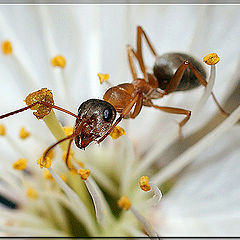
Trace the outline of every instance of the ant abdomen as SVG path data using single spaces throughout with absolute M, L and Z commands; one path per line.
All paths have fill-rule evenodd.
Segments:
M 159 87 L 163 90 L 165 90 L 168 84 L 172 78 L 174 74 L 180 65 L 182 63 L 187 60 L 189 62 L 194 65 L 194 66 L 201 74 L 205 79 L 206 77 L 206 72 L 202 64 L 197 60 L 193 57 L 183 53 L 168 53 L 157 57 L 153 68 L 154 74 L 158 81 Z M 180 91 L 189 90 L 201 85 L 200 81 L 196 78 L 192 71 L 188 68 L 187 68 L 184 73 L 180 83 L 175 91 Z

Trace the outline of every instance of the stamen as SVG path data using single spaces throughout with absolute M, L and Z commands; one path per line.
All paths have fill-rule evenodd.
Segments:
M 28 132 L 23 126 L 20 130 L 19 136 L 21 139 L 25 139 L 29 137 L 30 136 L 30 132 Z
M 25 170 L 27 166 L 27 159 L 23 158 L 21 158 L 19 159 L 13 163 L 12 167 L 14 168 L 12 169 L 19 170 Z
M 5 136 L 6 134 L 6 129 L 4 125 L 2 124 L 0 124 L 0 136 Z
M 51 167 L 51 158 L 47 156 L 45 159 L 45 161 L 43 161 L 43 156 L 42 156 L 37 160 L 37 164 L 41 165 L 40 166 L 40 168 L 47 168 Z
M 146 191 L 146 192 L 151 190 L 151 186 L 149 184 L 149 180 L 148 176 L 142 176 L 139 180 L 139 184 L 140 188 L 144 191 Z
M 64 57 L 60 55 L 57 56 L 53 57 L 55 58 L 52 58 L 51 62 L 53 67 L 59 67 L 64 68 L 66 64 L 66 61 Z
M 119 208 L 121 208 L 125 210 L 127 210 L 131 207 L 131 203 L 127 196 L 125 195 L 123 195 L 118 201 L 117 203 Z
M 65 183 L 67 180 L 67 176 L 65 174 L 61 174 L 60 177 Z
M 111 138 L 115 140 L 116 139 L 123 135 L 126 135 L 126 133 L 124 129 L 119 126 L 116 126 L 112 131 L 110 134 L 111 137 L 113 137 Z
M 29 186 L 26 192 L 26 195 L 31 199 L 37 199 L 38 197 L 38 195 L 34 188 L 30 187 Z
M 157 233 L 154 230 L 150 223 L 138 212 L 135 208 L 131 207 L 130 210 L 133 214 L 139 221 L 142 225 L 144 229 L 150 238 L 151 237 L 158 237 Z
M 149 237 L 158 237 L 157 233 L 154 230 L 150 224 L 136 209 L 131 206 L 131 203 L 127 196 L 124 195 L 119 199 L 117 203 L 119 207 L 125 210 L 130 210 L 135 217 L 137 218 L 144 228 Z
M 90 174 L 90 170 L 88 169 L 80 169 L 82 168 L 78 169 L 78 171 L 77 171 L 79 175 L 80 175 L 82 180 L 87 180 L 87 178 L 88 178 Z
M 48 180 L 53 180 L 53 178 L 49 171 L 46 169 L 43 171 L 44 178 Z
M 100 82 L 101 85 L 104 81 L 108 81 L 109 77 L 109 74 L 98 73 L 97 75 L 98 75 Z
M 216 67 L 215 65 L 211 65 L 211 69 L 209 79 L 207 85 L 204 90 L 204 92 L 201 98 L 194 108 L 192 112 L 192 117 L 191 121 L 193 121 L 194 118 L 198 116 L 198 114 L 196 113 L 200 112 L 199 110 L 205 103 L 211 94 L 212 92 L 213 87 L 215 82 L 216 72 Z
M 25 101 L 28 106 L 34 103 L 39 101 L 41 102 L 45 102 L 49 104 L 54 105 L 53 95 L 51 90 L 49 90 L 46 88 L 42 88 L 42 89 L 29 94 L 26 98 Z M 52 107 L 50 107 L 40 104 L 34 105 L 36 106 L 31 107 L 31 110 L 37 110 L 37 111 L 33 113 L 38 119 L 41 119 L 48 115 L 52 109 Z
M 76 204 L 77 208 L 76 210 L 81 212 L 82 219 L 81 219 L 88 229 L 92 230 L 91 231 L 96 233 L 96 229 L 92 217 L 89 212 L 85 206 L 79 198 L 77 194 L 56 174 L 51 167 L 48 169 L 51 174 L 55 180 L 61 188 L 66 194 L 70 200 Z
M 142 176 L 139 180 L 139 184 L 142 190 L 147 192 L 151 190 L 152 191 L 154 192 L 154 196 L 146 202 L 143 204 L 146 206 L 151 206 L 155 207 L 158 204 L 162 197 L 162 194 L 160 190 L 155 184 L 150 182 L 148 177 L 146 176 Z
M 203 60 L 204 62 L 209 65 L 214 65 L 218 63 L 220 59 L 216 53 L 211 53 L 207 55 L 203 58 Z
M 9 55 L 12 54 L 12 46 L 10 41 L 6 41 L 2 42 L 2 51 L 5 55 Z

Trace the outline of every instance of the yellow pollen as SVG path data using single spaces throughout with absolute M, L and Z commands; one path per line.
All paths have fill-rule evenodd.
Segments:
M 29 94 L 24 101 L 25 101 L 28 106 L 34 103 L 39 101 L 48 103 L 50 105 L 54 105 L 53 95 L 51 90 L 49 90 L 46 88 L 42 88 L 42 89 Z M 37 110 L 37 111 L 33 113 L 38 119 L 41 119 L 48 115 L 52 109 L 52 107 L 50 106 L 46 106 L 42 104 L 36 104 L 35 106 L 31 107 L 31 110 Z
M 86 165 L 82 162 L 77 160 L 74 161 L 82 168 L 86 167 L 84 166 Z
M 70 171 L 71 174 L 74 175 L 78 175 L 78 173 L 76 169 L 75 168 L 71 168 Z M 71 166 L 70 165 L 70 167 L 71 167 Z
M 127 196 L 123 195 L 118 201 L 117 203 L 119 208 L 121 208 L 127 210 L 131 207 L 131 203 Z
M 68 157 L 68 163 L 70 168 L 74 168 L 71 162 L 72 160 L 72 156 L 73 158 L 74 153 L 71 149 Z M 67 152 L 64 152 L 62 156 L 63 161 L 66 163 L 66 158 Z
M 66 64 L 66 61 L 64 57 L 60 55 L 57 56 L 53 57 L 55 58 L 52 58 L 51 62 L 53 67 L 59 67 L 64 68 Z
M 98 73 L 99 81 L 100 79 L 100 83 L 101 85 L 104 81 L 108 81 L 109 77 L 109 74 L 106 74 Z
M 34 188 L 30 187 L 29 187 L 26 192 L 27 196 L 31 199 L 37 199 L 38 197 L 38 195 Z
M 63 175 L 60 175 L 61 179 L 65 182 L 67 181 L 67 178 L 65 174 L 61 174 Z
M 42 156 L 37 160 L 37 164 L 41 165 L 40 166 L 40 168 L 47 168 L 51 167 L 51 159 L 47 156 L 45 159 L 45 161 L 43 161 L 43 156 Z
M 45 179 L 49 180 L 53 180 L 53 178 L 50 172 L 46 169 L 43 171 L 43 175 Z
M 86 180 L 89 176 L 90 174 L 90 170 L 88 169 L 80 169 L 79 168 L 78 173 L 81 177 L 82 180 Z
M 54 157 L 55 153 L 53 149 L 51 149 L 48 153 L 47 157 L 50 158 L 51 161 Z
M 30 132 L 28 132 L 23 126 L 20 130 L 19 136 L 21 139 L 25 139 L 29 137 L 30 136 Z
M 67 126 L 63 127 L 65 135 L 68 136 L 72 134 L 73 134 L 73 127 L 71 126 Z
M 4 125 L 2 124 L 0 124 L 0 136 L 5 136 L 6 134 L 6 129 Z
M 123 135 L 126 135 L 126 133 L 124 129 L 118 126 L 116 126 L 112 131 L 110 134 L 111 137 L 113 137 L 111 138 L 115 140 L 116 139 Z
M 27 159 L 21 158 L 19 159 L 13 163 L 12 167 L 14 168 L 12 169 L 19 170 L 25 170 L 27 166 Z
M 6 41 L 2 42 L 2 52 L 6 55 L 10 55 L 12 52 L 12 46 L 10 41 Z
M 149 184 L 149 180 L 148 176 L 142 176 L 139 180 L 139 185 L 142 190 L 147 192 L 147 191 L 151 190 L 151 186 Z
M 203 58 L 203 60 L 204 62 L 209 65 L 213 65 L 217 64 L 220 60 L 220 59 L 216 53 L 211 53 L 207 55 Z

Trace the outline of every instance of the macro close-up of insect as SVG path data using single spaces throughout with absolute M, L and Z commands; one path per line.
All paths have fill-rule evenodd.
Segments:
M 179 237 L 226 236 L 232 232 L 234 237 L 240 233 L 238 229 L 232 228 L 232 216 L 240 211 L 238 200 L 238 188 L 239 176 L 236 165 L 239 157 L 239 121 L 240 117 L 239 72 L 235 52 L 240 51 L 239 42 L 240 32 L 236 23 L 240 22 L 238 11 L 234 7 L 212 6 L 162 6 L 126 5 L 43 6 L 0 6 L 0 27 L 2 77 L 0 123 L 0 237 L 29 237 Z M 227 18 L 230 12 L 235 21 L 231 25 L 223 19 L 223 15 Z M 221 27 L 228 30 L 229 34 L 222 34 Z M 222 188 L 227 193 L 222 195 Z
M 200 85 L 207 86 L 206 78 L 206 74 L 202 65 L 192 57 L 185 54 L 177 53 L 172 53 L 157 57 L 152 74 L 146 72 L 142 54 L 142 35 L 145 38 L 155 58 L 157 55 L 142 27 L 137 26 L 137 48 L 136 52 L 129 46 L 127 47 L 129 63 L 133 78 L 133 82 L 120 84 L 110 88 L 104 93 L 103 100 L 97 99 L 89 99 L 80 105 L 77 115 L 71 112 L 46 101 L 37 101 L 24 108 L 5 114 L 0 116 L 0 119 L 13 115 L 32 108 L 37 105 L 42 105 L 46 108 L 53 108 L 66 113 L 76 118 L 74 133 L 60 140 L 46 150 L 43 160 L 44 161 L 50 150 L 63 141 L 70 140 L 68 144 L 68 149 L 66 159 L 67 166 L 69 167 L 68 158 L 70 153 L 71 145 L 74 140 L 77 147 L 84 150 L 91 142 L 96 141 L 100 143 L 109 135 L 122 119 L 127 118 L 136 118 L 140 112 L 143 106 L 152 107 L 168 113 L 185 115 L 185 118 L 179 123 L 180 135 L 181 129 L 189 119 L 191 115 L 191 111 L 178 108 L 158 106 L 153 104 L 152 99 L 157 99 L 175 91 L 185 91 L 196 87 Z M 144 77 L 143 79 L 137 77 L 133 62 L 133 55 L 137 59 Z M 117 112 L 121 115 L 115 120 Z

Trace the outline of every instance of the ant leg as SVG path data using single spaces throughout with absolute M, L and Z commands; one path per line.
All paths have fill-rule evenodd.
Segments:
M 181 138 L 182 136 L 182 128 L 187 122 L 190 119 L 191 115 L 191 111 L 189 110 L 179 108 L 169 107 L 165 107 L 159 106 L 152 104 L 151 107 L 153 107 L 162 111 L 173 114 L 181 114 L 186 115 L 184 119 L 180 122 L 178 123 L 179 127 L 179 131 L 178 133 Z
M 188 66 L 195 76 L 204 87 L 208 86 L 207 85 L 207 82 L 201 74 L 190 62 L 186 61 L 184 61 L 179 67 L 175 73 L 171 80 L 167 86 L 165 90 L 165 95 L 175 91 L 180 83 L 181 80 L 184 73 Z M 231 115 L 225 111 L 221 106 L 217 100 L 213 92 L 211 92 L 212 97 L 220 112 L 226 116 L 227 116 Z
M 137 29 L 137 50 L 136 54 L 138 59 L 141 70 L 145 77 L 146 73 L 145 67 L 142 54 L 142 37 L 143 35 L 151 51 L 156 58 L 157 54 L 145 32 L 144 31 L 141 26 L 138 26 Z
M 70 156 L 69 158 L 70 153 L 71 145 L 73 141 L 73 139 L 72 137 L 69 141 L 68 146 L 66 157 L 65 162 L 66 162 L 66 166 L 69 167 L 67 168 L 71 170 L 70 163 Z
M 119 117 L 115 122 L 108 130 L 97 142 L 100 143 L 108 136 L 117 125 L 131 110 L 136 103 L 135 110 L 136 108 L 136 112 L 134 109 L 133 115 L 130 115 L 130 117 L 135 118 L 140 111 L 142 106 L 142 97 L 143 99 L 142 93 L 137 93 L 135 97 L 133 99 L 126 107 L 120 115 Z
M 136 104 L 134 108 L 133 112 L 130 113 L 130 118 L 133 118 L 134 119 L 140 112 L 142 108 L 143 104 L 143 96 L 144 95 L 140 94 L 136 102 Z
M 133 54 L 137 59 L 137 56 L 133 49 L 132 50 L 131 46 L 128 45 L 127 48 L 128 56 L 128 60 L 130 68 L 132 74 L 133 80 L 136 80 L 137 78 L 136 70 L 133 62 Z
M 43 155 L 43 164 L 46 160 L 46 158 L 48 154 L 51 150 L 52 149 L 59 144 L 69 139 L 73 139 L 76 135 L 75 133 L 73 134 L 68 136 L 58 141 L 57 142 L 46 149 Z
M 38 104 L 41 104 L 47 106 L 45 107 L 53 108 L 66 113 L 76 118 L 78 118 L 78 116 L 71 112 L 67 110 L 57 106 L 50 104 L 46 102 L 45 102 L 38 101 L 28 106 L 8 113 L 3 115 L 0 115 L 0 119 L 2 119 L 18 113 L 22 112 L 31 108 Z

